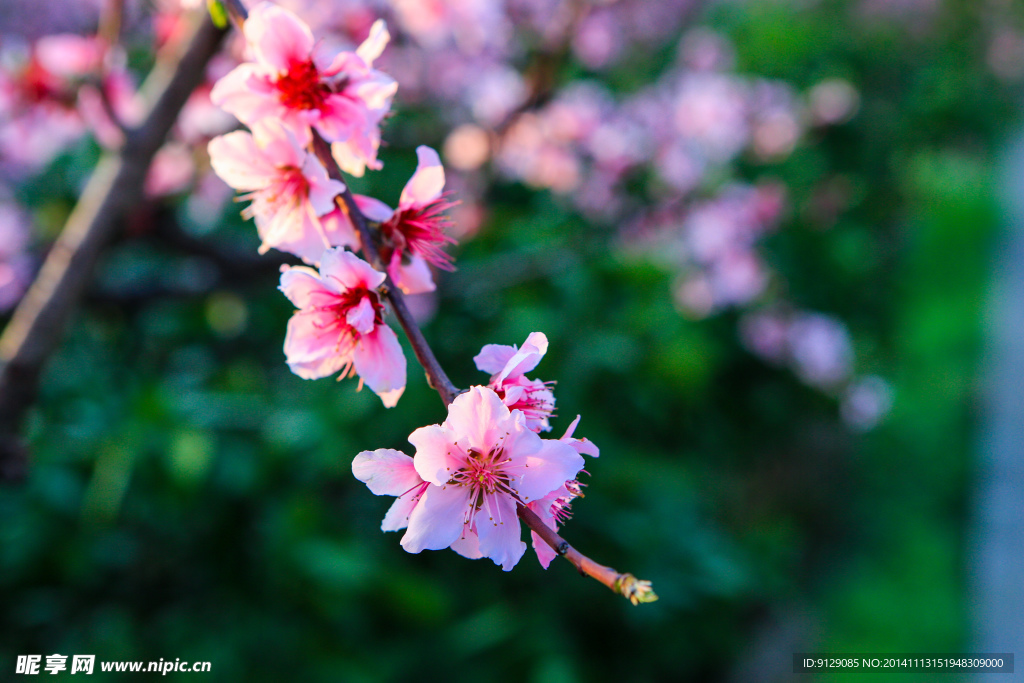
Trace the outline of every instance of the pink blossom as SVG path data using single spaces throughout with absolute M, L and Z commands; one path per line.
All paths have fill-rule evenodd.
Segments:
M 522 411 L 528 428 L 537 432 L 551 430 L 548 419 L 554 410 L 555 399 L 548 383 L 539 380 L 526 378 L 525 373 L 533 371 L 547 351 L 548 343 L 546 336 L 539 331 L 530 334 L 522 347 L 491 344 L 484 346 L 474 360 L 478 369 L 491 374 L 489 386 L 509 408 Z
M 352 253 L 337 247 L 323 252 L 319 272 L 304 266 L 283 269 L 280 289 L 298 309 L 289 321 L 284 347 L 288 365 L 294 373 L 305 379 L 323 378 L 340 371 L 342 378 L 356 374 L 380 397 L 386 407 L 394 407 L 404 390 L 406 381 L 406 361 L 395 333 L 383 323 L 383 305 L 377 289 L 386 277 Z
M 528 507 L 535 512 L 548 527 L 555 531 L 572 517 L 570 507 L 573 500 L 583 496 L 582 488 L 586 486 L 574 478 L 567 481 L 561 486 L 548 494 L 544 498 L 530 502 Z M 599 456 L 599 448 L 585 438 L 574 438 L 573 434 L 580 420 L 579 415 L 570 425 L 560 441 L 571 446 L 581 455 Z M 542 566 L 546 569 L 556 556 L 555 551 L 535 533 L 531 531 L 532 545 Z
M 388 111 L 398 85 L 392 78 L 372 68 L 373 61 L 380 55 L 390 37 L 382 20 L 374 23 L 369 36 L 355 52 L 341 52 L 329 59 L 315 53 L 316 43 L 308 26 L 292 13 L 269 2 L 263 2 L 252 9 L 243 27 L 247 45 L 255 61 L 242 63 L 214 85 L 211 95 L 212 101 L 251 127 L 267 118 L 281 121 L 304 146 L 311 141 L 311 128 L 315 129 L 331 144 L 336 159 L 344 171 L 361 176 L 366 167 L 381 168 L 376 156 L 380 141 L 379 124 Z
M 379 223 L 382 240 L 380 252 L 394 283 L 407 294 L 425 293 L 435 289 L 429 265 L 449 271 L 454 270 L 452 257 L 441 249 L 445 244 L 455 244 L 456 240 L 445 233 L 452 223 L 443 212 L 455 205 L 447 200 L 444 191 L 445 171 L 435 150 L 421 145 L 417 150 L 418 162 L 417 169 L 404 188 L 396 211 L 372 197 L 356 195 L 355 200 L 361 210 L 369 219 Z
M 336 220 L 327 220 L 326 215 L 336 210 L 334 198 L 345 189 L 344 183 L 329 178 L 326 170 L 317 158 L 303 148 L 292 132 L 281 127 L 267 124 L 256 127 L 255 134 L 237 131 L 212 139 L 208 146 L 211 164 L 216 173 L 236 190 L 249 192 L 242 197 L 253 202 L 242 214 L 254 218 L 262 243 L 259 252 L 264 253 L 272 247 L 295 254 L 310 263 L 316 263 L 326 247 L 349 245 L 353 242 L 352 232 Z
M 408 457 L 396 451 L 361 452 L 353 463 L 353 473 L 377 495 L 398 495 L 382 526 L 385 530 L 408 527 L 400 543 L 410 553 L 449 547 L 471 560 L 486 556 L 509 572 L 525 552 L 516 506 L 541 499 L 573 480 L 583 466 L 583 459 L 571 443 L 542 439 L 527 428 L 521 411 L 510 411 L 490 388 L 477 386 L 456 398 L 450 406 L 447 421 L 415 430 L 408 439 L 417 449 L 410 470 Z

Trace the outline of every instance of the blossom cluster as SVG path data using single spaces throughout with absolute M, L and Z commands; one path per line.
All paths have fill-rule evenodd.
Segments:
M 237 65 L 213 86 L 209 98 L 250 128 L 216 136 L 207 145 L 213 171 L 250 203 L 242 214 L 253 219 L 262 242 L 260 252 L 275 249 L 292 254 L 309 265 L 282 268 L 280 289 L 297 309 L 289 321 L 283 350 L 291 370 L 304 379 L 356 375 L 389 407 L 396 406 L 406 386 L 406 361 L 396 334 L 385 322 L 386 286 L 410 294 L 434 290 L 432 268 L 452 270 L 454 258 L 443 249 L 453 243 L 447 211 L 454 205 L 444 190 L 445 173 L 437 151 L 419 146 L 417 168 L 393 209 L 373 196 L 351 195 L 339 174 L 328 169 L 316 146 L 329 145 L 329 164 L 355 176 L 379 168 L 380 126 L 390 108 L 398 84 L 373 66 L 390 39 L 384 22 L 376 21 L 356 51 L 326 52 L 305 23 L 286 9 L 265 1 L 251 10 L 243 28 L 249 60 Z M 546 335 L 534 331 L 521 347 L 489 344 L 474 358 L 478 369 L 491 375 L 486 386 L 474 386 L 452 400 L 445 423 L 416 429 L 408 438 L 416 449 L 414 458 L 389 448 L 362 452 L 353 461 L 353 473 L 376 494 L 397 497 L 382 525 L 384 531 L 406 529 L 401 545 L 410 552 L 449 547 L 468 558 L 487 557 L 509 571 L 526 551 L 517 514 L 528 507 L 552 530 L 570 517 L 569 506 L 581 491 L 582 454 L 599 455 L 593 443 L 573 436 L 578 417 L 561 439 L 542 439 L 556 405 L 551 383 L 528 377 L 548 350 Z M 556 552 L 534 534 L 533 543 L 540 561 L 546 568 Z M 382 272 L 357 255 L 370 239 L 383 266 Z M 371 233 L 356 228 L 354 211 L 371 224 Z

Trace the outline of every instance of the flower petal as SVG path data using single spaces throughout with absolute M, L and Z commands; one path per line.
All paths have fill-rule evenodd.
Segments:
M 303 63 L 310 59 L 314 43 L 313 34 L 307 25 L 291 12 L 269 2 L 262 2 L 250 11 L 243 28 L 245 36 L 258 62 L 263 68 L 272 73 L 286 73 L 295 62 Z
M 509 411 L 492 389 L 475 385 L 466 392 L 456 397 L 449 407 L 449 415 L 444 424 L 458 437 L 458 443 L 466 449 L 475 448 L 485 453 L 498 443 L 500 437 L 512 428 Z
M 449 481 L 454 471 L 461 467 L 461 460 L 466 456 L 455 448 L 453 435 L 444 425 L 429 425 L 415 430 L 408 439 L 416 449 L 414 463 L 417 471 L 423 479 L 439 486 L 443 485 Z
M 401 542 L 404 549 L 411 553 L 418 553 L 425 549 L 436 550 L 448 547 L 462 535 L 468 506 L 467 489 L 455 486 L 431 486 L 427 487 L 421 499 L 410 515 L 408 523 L 408 529 Z
M 218 176 L 234 189 L 242 191 L 258 190 L 266 187 L 278 177 L 278 169 L 269 162 L 251 134 L 243 131 L 235 131 L 215 138 L 208 143 L 208 150 L 211 165 Z
M 420 145 L 417 149 L 418 162 L 417 169 L 404 188 L 398 206 L 403 207 L 428 204 L 439 197 L 443 191 L 445 180 L 445 174 L 437 152 L 429 147 Z
M 506 451 L 512 461 L 506 470 L 515 476 L 513 485 L 524 502 L 528 502 L 539 499 L 575 477 L 585 464 L 582 456 L 568 444 L 554 440 L 542 439 L 524 427 L 517 440 L 514 447 L 507 447 Z
M 578 415 L 568 428 L 565 433 L 559 440 L 569 445 L 582 455 L 589 455 L 593 457 L 599 457 L 600 453 L 599 448 L 589 440 L 585 438 L 574 438 L 573 435 L 577 426 L 580 422 L 581 416 Z
M 339 334 L 324 330 L 330 321 L 329 313 L 297 311 L 289 321 L 284 346 L 286 360 L 291 370 L 297 375 L 305 379 L 317 379 L 331 375 L 345 367 L 351 360 L 351 351 L 347 348 L 339 348 Z
M 364 296 L 360 300 L 358 304 L 350 309 L 346 315 L 346 322 L 354 328 L 361 334 L 365 335 L 369 334 L 373 331 L 375 324 L 375 311 L 372 302 L 368 296 Z
M 516 510 L 516 503 L 509 496 L 493 494 L 485 497 L 485 504 L 477 513 L 475 519 L 477 533 L 480 539 L 479 548 L 482 554 L 491 559 L 505 571 L 510 571 L 518 562 L 526 551 L 526 545 L 521 539 L 521 529 Z
M 360 335 L 353 353 L 354 367 L 369 388 L 380 397 L 385 406 L 389 408 L 396 405 L 406 386 L 406 359 L 394 331 L 385 325 L 377 325 L 372 333 Z
M 320 273 L 322 279 L 332 281 L 339 287 L 343 289 L 352 289 L 362 287 L 372 291 L 381 285 L 386 278 L 385 274 L 378 271 L 354 254 L 341 248 L 333 248 L 324 252 L 321 259 Z
M 305 266 L 287 267 L 282 273 L 279 288 L 292 303 L 299 309 L 308 309 L 333 304 L 336 300 L 337 294 L 326 287 L 316 271 Z
M 397 266 L 390 267 L 388 271 L 395 285 L 406 294 L 420 294 L 430 292 L 436 289 L 429 266 L 423 258 L 417 255 L 412 255 L 407 264 L 399 262 Z
M 243 63 L 232 70 L 215 84 L 210 93 L 211 102 L 243 122 L 251 123 L 267 117 L 281 108 L 274 94 L 274 90 L 266 75 L 262 74 L 258 66 L 251 63 Z
M 526 341 L 508 361 L 503 369 L 492 380 L 499 383 L 507 379 L 519 377 L 535 368 L 547 351 L 548 343 L 546 336 L 541 332 L 533 332 L 528 337 Z
M 356 50 L 356 54 L 365 62 L 368 67 L 372 67 L 373 61 L 380 56 L 391 38 L 385 23 L 383 19 L 377 19 L 372 26 L 368 36 Z
M 371 197 L 355 194 L 354 197 L 356 205 L 365 216 L 372 221 L 379 222 L 385 222 L 391 218 L 394 212 L 393 210 L 381 201 Z
M 428 485 L 424 482 L 418 486 L 396 499 L 384 517 L 381 527 L 382 531 L 397 531 L 407 527 L 409 518 L 422 497 L 424 490 Z
M 517 348 L 513 346 L 494 344 L 489 344 L 484 346 L 479 354 L 473 358 L 478 370 L 494 375 L 503 370 L 507 363 L 517 353 Z
M 366 484 L 374 495 L 400 496 L 422 482 L 413 463 L 413 458 L 402 452 L 392 449 L 378 449 L 374 451 L 364 451 L 355 456 L 352 465 L 352 471 L 355 478 Z
M 467 529 L 461 537 L 451 544 L 451 549 L 464 557 L 468 559 L 478 559 L 484 556 L 480 550 L 480 543 L 478 535 Z

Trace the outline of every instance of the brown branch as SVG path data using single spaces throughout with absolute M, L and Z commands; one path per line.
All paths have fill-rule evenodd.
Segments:
M 530 529 L 536 533 L 558 554 L 564 557 L 575 566 L 581 575 L 588 576 L 605 585 L 614 592 L 630 600 L 632 604 L 652 602 L 658 599 L 651 586 L 651 582 L 637 579 L 631 573 L 621 573 L 614 569 L 600 564 L 579 552 L 553 530 L 546 525 L 536 513 L 521 504 L 517 504 L 517 514 Z
M 102 249 L 125 216 L 142 199 L 144 181 L 155 153 L 161 146 L 190 94 L 203 81 L 206 63 L 216 52 L 225 33 L 205 18 L 186 50 L 171 63 L 159 62 L 141 89 L 151 107 L 140 127 L 128 131 L 126 142 L 118 154 L 106 156 L 101 160 L 30 289 L 14 313 L 0 340 L 0 479 L 22 479 L 27 471 L 27 452 L 18 436 L 22 419 L 36 398 L 40 373 L 59 342 L 68 320 L 90 278 Z
M 582 575 L 590 576 L 636 604 L 658 600 L 649 582 L 638 580 L 631 574 L 623 573 L 595 562 L 575 549 L 550 528 L 532 511 L 517 503 L 517 515 L 558 554 L 570 561 Z M 400 324 L 410 340 L 419 361 L 426 371 L 428 382 L 437 391 L 447 407 L 461 391 L 453 385 L 441 367 L 406 306 L 401 292 L 387 277 L 384 291 Z M 338 204 L 346 212 L 359 234 L 363 251 L 369 263 L 378 270 L 386 273 L 386 267 L 381 258 L 369 222 L 359 209 L 347 185 Z M 330 145 L 313 129 L 313 149 L 332 179 L 344 182 L 343 174 L 331 152 Z M 247 16 L 246 10 L 238 0 L 227 0 L 228 7 L 238 23 L 243 23 Z

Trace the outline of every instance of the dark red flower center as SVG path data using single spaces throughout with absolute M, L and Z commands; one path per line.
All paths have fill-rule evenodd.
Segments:
M 276 86 L 279 92 L 280 102 L 286 107 L 291 109 L 308 110 L 321 109 L 325 102 L 326 98 L 333 90 L 322 80 L 319 72 L 312 60 L 293 63 L 285 74 L 280 76 L 276 82 Z
M 444 212 L 458 203 L 447 200 L 447 193 L 428 203 L 400 208 L 380 228 L 385 240 L 385 244 L 382 250 L 385 260 L 390 261 L 393 254 L 405 252 L 418 255 L 436 267 L 448 271 L 454 270 L 453 257 L 444 251 L 443 247 L 448 244 L 457 244 L 457 240 L 444 233 L 452 224 L 451 220 Z

